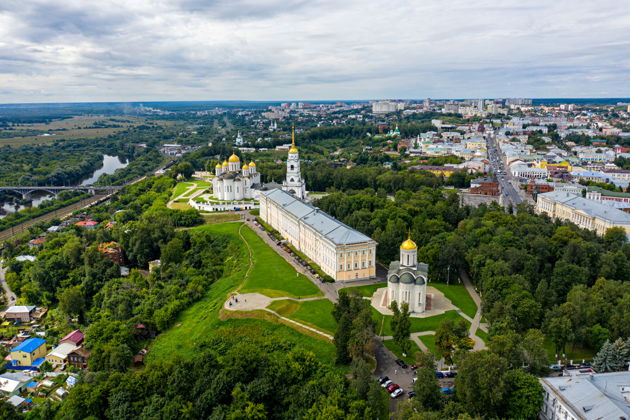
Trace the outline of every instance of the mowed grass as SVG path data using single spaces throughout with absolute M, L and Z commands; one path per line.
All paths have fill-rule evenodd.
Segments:
M 487 344 L 487 343 L 489 339 L 489 334 L 484 331 L 480 328 L 479 327 L 476 331 L 476 335 L 480 338 Z
M 238 254 L 233 257 L 237 259 L 236 270 L 226 275 L 211 285 L 203 298 L 181 313 L 170 329 L 162 333 L 152 342 L 147 360 L 171 360 L 176 357 L 190 358 L 197 354 L 203 342 L 213 337 L 224 335 L 228 337 L 240 334 L 249 330 L 265 336 L 271 335 L 279 341 L 292 342 L 314 352 L 319 360 L 333 364 L 335 355 L 335 350 L 333 345 L 324 341 L 311 337 L 282 324 L 276 324 L 256 319 L 230 319 L 226 321 L 219 321 L 218 316 L 219 312 L 228 296 L 242 281 L 248 266 L 248 251 L 240 239 L 238 233 L 241 223 L 228 223 L 224 224 L 206 225 L 196 228 L 230 236 L 240 244 Z M 242 231 L 251 230 L 245 226 Z
M 447 285 L 443 283 L 437 283 L 433 282 L 428 284 L 428 286 L 436 288 L 443 293 L 446 297 L 465 314 L 471 318 L 474 318 L 477 310 L 477 306 L 466 289 L 464 285 Z
M 278 300 L 271 303 L 268 308 L 287 318 L 297 321 L 326 333 L 333 335 L 338 324 L 332 315 L 333 305 L 331 301 L 327 299 L 319 299 L 317 300 L 298 302 L 287 300 Z
M 576 345 L 566 344 L 564 351 L 567 360 L 573 360 L 576 364 L 583 360 L 592 361 L 598 351 L 593 349 Z M 556 363 L 558 359 L 563 359 L 562 354 L 558 354 L 556 358 L 555 347 L 551 338 L 546 336 L 544 340 L 544 347 L 547 353 L 550 363 Z
M 372 297 L 376 291 L 376 290 L 380 288 L 387 287 L 387 283 L 378 283 L 376 284 L 372 284 L 368 285 L 351 287 L 344 288 L 341 290 L 347 291 L 349 294 L 356 293 L 361 296 L 366 297 Z
M 306 277 L 299 273 L 270 247 L 254 232 L 247 226 L 241 232 L 253 251 L 254 265 L 239 293 L 260 293 L 270 297 L 287 297 L 300 298 L 322 296 L 320 289 Z
M 429 335 L 425 335 L 421 336 L 418 337 L 423 344 L 435 355 L 437 359 L 441 358 L 435 344 L 435 337 L 434 333 Z
M 240 215 L 233 213 L 213 213 L 207 214 L 202 214 L 203 219 L 204 217 L 205 224 L 209 225 L 212 224 L 224 223 L 228 222 L 232 222 L 240 220 Z
M 410 366 L 415 364 L 415 353 L 421 350 L 416 343 L 409 339 L 410 346 L 410 350 L 407 356 L 403 356 L 402 350 L 398 344 L 393 340 L 391 339 L 389 340 L 384 340 L 383 343 L 394 355 L 404 361 Z M 399 370 L 403 370 L 400 367 Z
M 439 315 L 425 318 L 420 318 L 410 317 L 410 321 L 411 325 L 410 332 L 436 331 L 442 321 L 449 319 L 455 322 L 463 319 L 467 325 L 471 324 L 458 314 L 455 310 L 451 310 Z M 375 330 L 377 335 L 382 336 L 392 336 L 393 332 L 391 328 L 391 319 L 394 318 L 390 315 L 384 315 L 377 311 L 375 308 L 371 307 L 376 326 Z
M 171 196 L 171 201 L 179 197 L 183 194 L 186 193 L 183 198 L 188 198 L 200 189 L 205 189 L 210 188 L 212 184 L 206 181 L 194 181 L 190 182 L 179 182 L 175 187 Z

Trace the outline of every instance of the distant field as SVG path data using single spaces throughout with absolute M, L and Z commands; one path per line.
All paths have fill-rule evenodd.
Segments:
M 82 138 L 96 138 L 105 137 L 133 126 L 137 126 L 146 122 L 145 118 L 139 117 L 112 117 L 112 118 L 100 116 L 78 116 L 73 118 L 57 120 L 47 123 L 22 124 L 18 126 L 7 128 L 0 128 L 0 146 L 6 145 L 15 146 L 31 144 L 42 144 L 51 143 L 58 140 L 62 140 Z M 37 135 L 24 136 L 19 132 L 37 130 Z M 43 133 L 52 134 L 48 136 L 43 136 Z M 15 132 L 15 136 L 11 135 Z

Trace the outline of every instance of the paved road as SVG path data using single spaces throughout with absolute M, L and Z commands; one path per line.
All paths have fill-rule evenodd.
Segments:
M 491 164 L 491 172 L 496 175 L 500 185 L 500 192 L 504 201 L 512 203 L 514 207 L 524 200 L 515 188 L 513 184 L 511 175 L 506 168 L 496 140 L 496 134 L 494 132 L 488 136 L 487 142 L 488 148 L 488 154 Z
M 479 351 L 487 348 L 484 342 L 481 338 L 476 335 L 476 331 L 480 328 L 480 324 L 482 313 L 481 299 L 471 282 L 467 274 L 464 270 L 460 270 L 460 277 L 465 287 L 469 293 L 471 297 L 477 306 L 477 311 L 471 323 L 469 331 L 469 335 L 475 342 L 474 346 L 474 350 Z M 481 327 L 483 331 L 487 332 L 487 328 Z
M 0 282 L 4 291 L 5 301 L 6 305 L 9 306 L 16 301 L 16 295 L 11 290 L 6 282 L 5 278 L 5 274 L 7 270 L 7 268 L 3 266 L 3 262 L 4 261 L 0 260 Z

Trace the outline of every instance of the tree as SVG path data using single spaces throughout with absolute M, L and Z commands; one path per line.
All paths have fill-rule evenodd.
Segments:
M 350 340 L 352 326 L 352 322 L 349 314 L 343 314 L 338 322 L 337 328 L 333 340 L 336 351 L 336 355 L 335 362 L 338 364 L 348 364 L 352 360 L 348 348 L 348 344 Z M 344 294 L 340 294 L 340 296 Z
M 468 327 L 466 323 L 463 319 L 456 322 L 449 319 L 445 319 L 441 323 L 436 332 L 434 340 L 435 340 L 436 348 L 449 364 L 453 362 L 453 354 L 458 349 L 466 350 L 470 348 L 468 337 Z
M 455 388 L 458 396 L 470 413 L 483 414 L 490 418 L 494 416 L 499 417 L 505 396 L 508 390 L 505 375 L 509 365 L 505 359 L 493 353 L 482 351 L 469 353 L 458 365 L 458 374 L 455 380 Z
M 609 340 L 606 341 L 593 360 L 593 366 L 594 370 L 601 373 L 604 372 L 614 372 L 623 370 L 626 366 L 622 351 L 622 346 L 616 342 L 612 342 Z
M 505 413 L 507 418 L 518 419 L 536 419 L 543 402 L 543 389 L 538 379 L 534 376 L 519 369 L 509 370 L 505 376 L 508 390 L 505 404 L 506 408 Z
M 194 168 L 190 162 L 183 162 L 178 165 L 176 170 L 177 174 L 181 174 L 183 178 L 188 179 L 192 176 L 194 172 Z
M 609 250 L 616 250 L 620 248 L 623 244 L 627 242 L 627 235 L 623 228 L 618 227 L 614 227 L 606 230 L 604 236 L 604 240 Z
M 428 410 L 435 410 L 440 408 L 442 404 L 442 396 L 440 392 L 440 387 L 435 372 L 436 369 L 434 357 L 430 352 L 418 352 L 416 355 L 416 363 L 418 367 L 416 371 L 417 379 L 414 385 L 414 389 L 416 395 L 413 401 L 415 406 L 417 404 L 419 410 L 423 411 Z
M 400 310 L 396 301 L 392 301 L 391 308 L 393 316 L 390 322 L 393 333 L 393 337 L 395 341 L 400 347 L 404 353 L 408 353 L 410 345 L 409 338 L 411 325 L 410 320 L 409 307 L 408 303 L 404 302 L 400 305 Z
M 82 291 L 79 286 L 73 286 L 65 289 L 59 298 L 59 305 L 61 310 L 71 317 L 75 315 L 79 316 L 82 314 L 85 308 L 85 299 Z

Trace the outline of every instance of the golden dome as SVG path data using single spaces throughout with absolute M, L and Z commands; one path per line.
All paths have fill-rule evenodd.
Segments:
M 243 170 L 248 170 L 249 168 L 250 167 L 246 164 L 245 163 L 242 167 Z
M 248 165 L 250 167 L 254 167 L 256 166 L 254 162 L 252 161 L 250 161 Z
M 228 166 L 228 162 L 226 161 L 224 161 L 222 165 L 223 167 L 227 167 Z
M 295 144 L 294 125 L 292 123 L 292 139 L 291 148 L 289 149 L 289 153 L 298 153 L 298 151 L 295 145 Z
M 401 244 L 401 248 L 407 250 L 412 250 L 417 249 L 417 246 L 415 242 L 411 240 L 410 233 L 409 231 L 408 236 L 408 238 Z
M 214 167 L 217 169 L 223 168 L 222 167 L 222 166 L 220 162 Z
M 229 162 L 232 163 L 236 163 L 240 162 L 240 160 L 238 156 L 233 153 L 229 158 Z

